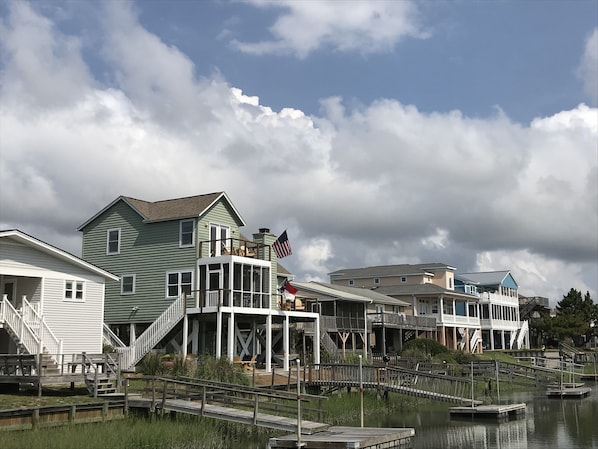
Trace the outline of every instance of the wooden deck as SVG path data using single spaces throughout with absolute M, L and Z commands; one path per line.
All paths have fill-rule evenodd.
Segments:
M 526 410 L 526 403 L 515 403 L 517 404 L 497 405 L 482 405 L 474 407 L 450 407 L 449 412 L 451 417 L 483 418 L 489 418 L 501 420 L 515 417 L 516 418 L 525 414 Z
M 591 388 L 586 386 L 582 383 L 571 383 L 567 384 L 563 384 L 558 386 L 552 386 L 547 389 L 546 393 L 547 397 L 552 398 L 583 398 L 587 396 L 591 393 Z
M 308 449 L 343 449 L 347 448 L 374 449 L 411 447 L 411 439 L 415 434 L 414 428 L 388 428 L 354 427 L 334 426 L 325 431 L 314 434 L 301 437 L 301 446 Z M 269 448 L 273 449 L 294 448 L 298 447 L 297 435 L 288 435 L 269 439 Z

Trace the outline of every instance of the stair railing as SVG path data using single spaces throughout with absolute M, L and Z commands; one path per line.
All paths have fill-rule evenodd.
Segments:
M 41 353 L 42 349 L 40 340 L 34 331 L 27 324 L 19 312 L 8 299 L 7 295 L 3 295 L 0 310 L 0 318 L 7 324 L 9 328 L 18 340 L 18 343 L 22 344 L 26 351 L 32 354 Z
M 521 322 L 521 326 L 518 332 L 517 339 L 517 349 L 521 349 L 525 340 L 525 338 L 529 332 L 529 324 L 527 320 Z
M 22 313 L 23 319 L 32 330 L 37 333 L 40 345 L 39 353 L 44 352 L 44 347 L 47 352 L 56 356 L 58 360 L 61 359 L 63 346 L 62 340 L 58 339 L 47 324 L 44 317 L 39 312 L 36 307 L 29 302 L 24 296 L 22 299 Z
M 132 343 L 129 347 L 123 348 L 115 348 L 120 355 L 120 365 L 122 369 L 127 370 L 131 369 L 163 338 L 168 334 L 183 317 L 186 312 L 185 307 L 186 301 L 183 294 L 178 298 Z
M 124 348 L 127 346 L 110 328 L 106 323 L 103 323 L 103 336 L 104 342 L 116 349 L 117 348 Z

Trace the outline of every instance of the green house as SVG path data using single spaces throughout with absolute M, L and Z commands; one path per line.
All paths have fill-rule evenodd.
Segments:
M 123 368 L 132 368 L 151 349 L 188 354 L 211 354 L 233 360 L 252 358 L 269 370 L 275 361 L 288 370 L 290 329 L 301 328 L 301 322 L 318 323 L 318 314 L 283 305 L 280 288 L 290 275 L 278 262 L 272 246 L 277 237 L 264 227 L 249 238 L 240 233 L 245 222 L 224 191 L 202 195 L 152 202 L 120 196 L 84 223 L 77 229 L 83 233 L 82 259 L 120 277 L 120 283 L 106 286 L 104 311 L 105 333 L 111 344 L 122 354 Z M 313 352 L 314 360 L 319 360 L 319 340 L 311 335 Z

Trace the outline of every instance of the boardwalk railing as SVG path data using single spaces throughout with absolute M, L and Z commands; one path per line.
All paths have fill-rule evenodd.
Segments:
M 472 403 L 471 393 L 472 385 L 472 380 L 464 377 L 458 377 L 417 370 L 396 367 L 364 366 L 360 369 L 359 365 L 337 364 L 310 365 L 307 382 L 309 385 L 339 387 L 359 387 L 361 377 L 363 387 L 380 391 L 388 391 L 446 402 L 457 403 Z M 473 400 L 474 405 L 482 402 Z
M 142 399 L 130 399 L 131 404 L 146 403 L 152 411 L 162 414 L 166 411 L 172 411 L 185 413 L 288 431 L 296 428 L 299 416 L 299 422 L 310 416 L 316 418 L 321 422 L 304 421 L 304 434 L 327 428 L 327 424 L 322 423 L 322 403 L 327 397 L 294 392 L 231 384 L 201 379 L 183 377 L 175 379 L 171 378 L 147 376 L 143 378 L 146 386 L 142 393 Z M 317 407 L 306 408 L 301 405 L 302 415 L 298 415 L 298 403 L 310 404 L 317 401 Z M 127 380 L 125 383 L 125 400 L 129 402 L 129 396 L 135 392 L 129 389 Z

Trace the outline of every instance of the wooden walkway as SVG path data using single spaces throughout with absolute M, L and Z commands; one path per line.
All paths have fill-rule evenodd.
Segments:
M 322 412 L 321 403 L 328 397 L 287 391 L 274 390 L 261 387 L 254 387 L 190 378 L 179 378 L 145 377 L 144 379 L 148 385 L 144 390 L 142 395 L 131 393 L 128 388 L 128 381 L 125 381 L 125 400 L 129 407 L 145 408 L 160 415 L 169 412 L 184 413 L 291 432 L 296 431 L 300 427 L 301 433 L 307 435 L 329 429 L 329 424 L 303 419 L 307 415 L 317 415 L 321 421 Z M 308 406 L 317 401 L 318 408 Z
M 476 400 L 472 401 L 471 392 L 472 383 L 471 379 L 466 378 L 396 367 L 386 367 L 362 366 L 361 373 L 358 365 L 327 364 L 321 364 L 310 367 L 308 379 L 305 381 L 310 385 L 324 387 L 362 387 L 366 389 L 373 389 L 383 392 L 391 392 L 433 400 L 458 404 L 481 405 L 482 401 Z
M 183 413 L 240 423 L 274 429 L 289 432 L 295 432 L 297 429 L 297 419 L 257 412 L 255 410 L 245 410 L 231 407 L 227 407 L 211 404 L 180 399 L 168 399 L 162 404 L 157 404 L 156 408 L 156 412 L 166 411 Z M 307 435 L 327 430 L 330 426 L 328 424 L 305 420 L 301 420 L 301 433 Z M 152 406 L 152 400 L 145 398 L 129 400 L 129 407 L 136 408 L 145 408 L 150 409 Z

